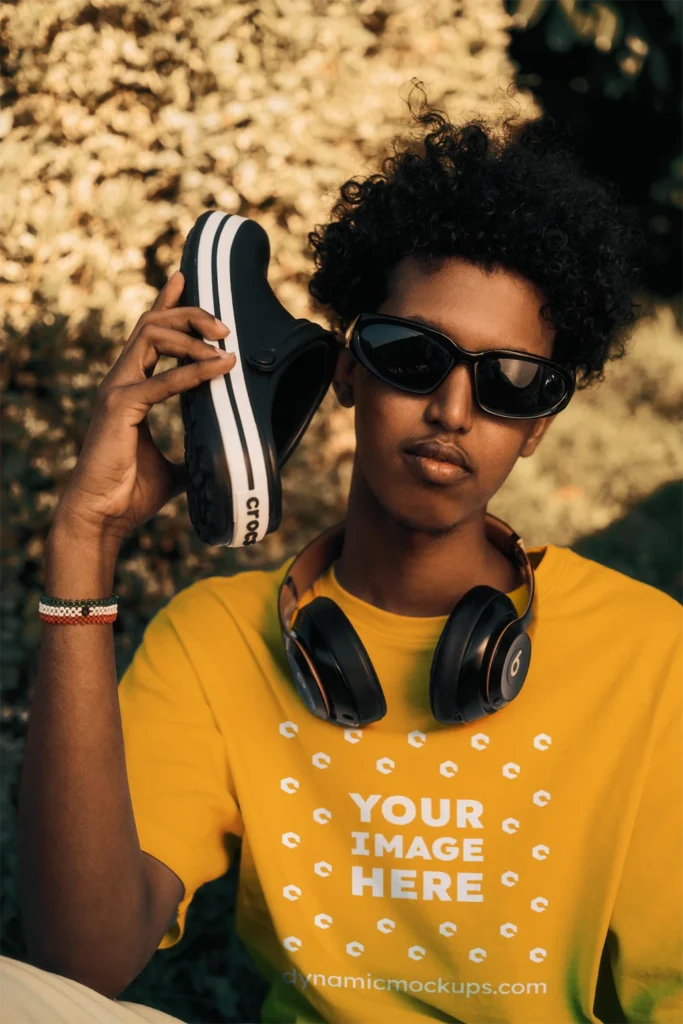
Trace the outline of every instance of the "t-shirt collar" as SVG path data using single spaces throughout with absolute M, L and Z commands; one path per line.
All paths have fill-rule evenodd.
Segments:
M 324 595 L 335 601 L 351 620 L 401 646 L 436 643 L 446 623 L 448 616 L 415 617 L 396 614 L 377 607 L 354 595 L 341 586 L 336 576 L 335 562 L 314 586 L 312 596 Z M 561 549 L 552 544 L 528 547 L 528 553 L 537 557 L 543 553 L 540 563 L 534 571 L 536 596 L 541 592 L 546 597 L 557 574 Z M 526 586 L 522 584 L 507 594 L 520 614 L 526 603 Z

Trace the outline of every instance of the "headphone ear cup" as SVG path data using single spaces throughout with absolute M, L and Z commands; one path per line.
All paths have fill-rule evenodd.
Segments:
M 367 725 L 384 717 L 387 709 L 383 692 L 373 666 L 361 640 L 348 618 L 335 602 L 326 597 L 317 597 L 298 612 L 293 625 L 297 638 L 302 642 L 324 688 L 332 713 L 330 717 L 338 724 L 348 727 Z
M 484 689 L 488 668 L 487 654 L 492 642 L 506 624 L 518 618 L 516 609 L 507 595 L 490 586 L 480 585 L 472 588 L 462 597 L 449 616 L 434 653 L 430 677 L 430 700 L 432 712 L 437 720 L 449 724 L 475 721 L 489 713 Z

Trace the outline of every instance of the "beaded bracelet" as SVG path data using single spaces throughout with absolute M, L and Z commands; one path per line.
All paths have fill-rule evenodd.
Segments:
M 110 623 L 116 619 L 118 611 L 118 596 L 114 594 L 108 598 L 101 598 L 86 600 L 78 600 L 50 597 L 43 594 L 39 604 L 39 616 L 42 621 L 55 624 L 89 624 Z

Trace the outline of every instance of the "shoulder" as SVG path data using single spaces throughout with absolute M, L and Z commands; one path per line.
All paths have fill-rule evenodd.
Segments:
M 549 545 L 558 570 L 558 595 L 571 607 L 581 607 L 585 612 L 603 617 L 624 630 L 645 631 L 650 635 L 683 637 L 683 606 L 670 595 L 648 584 L 565 547 Z

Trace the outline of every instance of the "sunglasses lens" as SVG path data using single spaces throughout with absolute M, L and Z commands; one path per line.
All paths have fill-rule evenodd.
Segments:
M 523 418 L 549 414 L 566 397 L 568 385 L 564 377 L 551 367 L 528 360 L 511 357 L 501 358 L 492 357 L 483 359 L 477 364 L 477 386 L 479 400 L 488 412 Z
M 378 377 L 388 383 L 414 393 L 427 393 L 438 385 L 454 364 L 453 355 L 441 344 L 412 328 L 395 324 L 371 323 L 360 326 L 358 341 L 362 355 Z
M 379 378 L 396 387 L 415 394 L 427 394 L 439 386 L 458 361 L 457 351 L 447 340 L 441 341 L 421 332 L 419 328 L 397 323 L 372 322 L 360 324 L 356 335 L 359 352 L 368 366 Z M 491 414 L 519 418 L 536 417 L 551 414 L 571 392 L 571 384 L 559 370 L 531 359 L 490 355 L 478 360 L 475 371 L 477 398 L 482 408 Z

